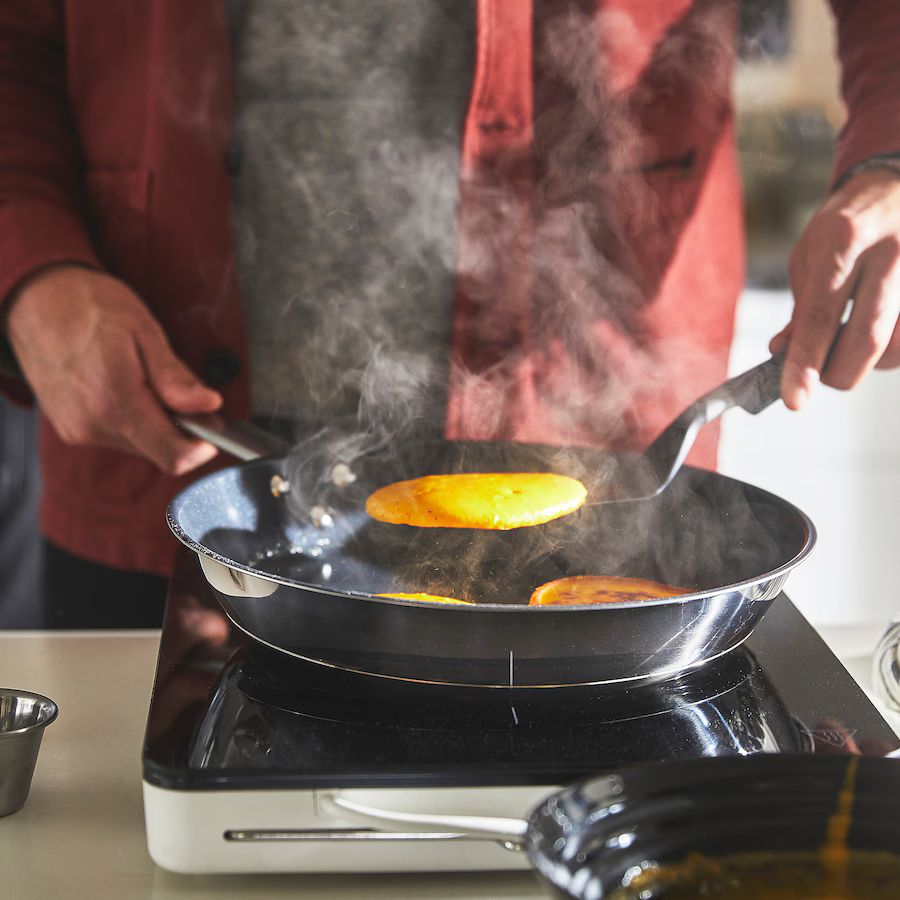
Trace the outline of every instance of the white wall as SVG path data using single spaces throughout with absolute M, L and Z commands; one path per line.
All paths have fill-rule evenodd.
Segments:
M 737 408 L 724 414 L 719 469 L 725 474 L 759 486 L 794 503 L 812 519 L 819 533 L 815 551 L 790 577 L 786 591 L 813 625 L 835 625 L 885 622 L 900 609 L 900 372 L 873 372 L 857 390 L 846 393 L 820 387 L 804 411 L 792 414 L 780 402 L 754 417 Z M 790 319 L 791 299 L 788 292 L 747 291 L 740 302 L 735 342 L 730 367 L 733 375 L 767 358 L 768 340 Z
M 815 523 L 819 535 L 815 551 L 790 577 L 786 590 L 809 620 L 820 626 L 884 623 L 900 610 L 900 372 L 873 372 L 860 387 L 848 394 L 820 387 L 803 413 L 790 413 L 780 402 L 755 417 L 736 409 L 724 414 L 719 470 L 782 496 L 802 509 Z M 786 61 L 749 63 L 739 66 L 736 83 L 737 113 L 766 111 L 776 116 L 795 108 L 819 108 L 834 127 L 844 119 L 838 91 L 838 68 L 834 55 L 834 22 L 826 0 L 791 0 L 792 53 Z M 730 369 L 733 375 L 767 358 L 768 340 L 789 320 L 792 303 L 789 292 L 746 291 L 740 305 Z

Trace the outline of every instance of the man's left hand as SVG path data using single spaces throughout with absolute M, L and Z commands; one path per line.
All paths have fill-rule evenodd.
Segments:
M 790 263 L 790 279 L 795 303 L 791 323 L 769 342 L 772 353 L 787 348 L 782 385 L 783 400 L 790 409 L 801 410 L 818 381 L 843 391 L 855 387 L 871 369 L 900 367 L 900 176 L 892 171 L 873 169 L 854 176 L 838 188 L 812 218 L 793 251 Z M 849 315 L 841 326 L 849 305 Z

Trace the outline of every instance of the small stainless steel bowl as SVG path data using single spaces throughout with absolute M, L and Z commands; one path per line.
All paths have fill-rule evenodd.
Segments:
M 22 807 L 28 796 L 44 730 L 57 717 L 58 707 L 53 701 L 42 695 L 27 691 L 0 687 L 0 816 L 10 815 Z

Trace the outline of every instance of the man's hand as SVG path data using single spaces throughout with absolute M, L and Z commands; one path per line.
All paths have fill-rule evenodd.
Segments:
M 160 325 L 131 289 L 113 277 L 74 265 L 58 265 L 39 272 L 21 288 L 8 310 L 6 329 L 12 348 L 42 410 L 66 443 L 111 447 L 144 456 L 169 474 L 182 475 L 209 461 L 217 452 L 211 444 L 186 437 L 173 423 L 172 413 L 211 413 L 221 406 L 222 396 L 202 384 L 172 350 Z
M 790 261 L 790 276 L 795 305 L 791 323 L 770 341 L 772 353 L 787 347 L 781 393 L 786 405 L 796 411 L 804 406 L 817 381 L 842 390 L 853 389 L 872 368 L 893 368 L 900 365 L 900 177 L 891 171 L 873 170 L 855 176 L 842 185 L 813 217 L 795 247 Z M 849 304 L 850 314 L 842 330 L 841 323 Z

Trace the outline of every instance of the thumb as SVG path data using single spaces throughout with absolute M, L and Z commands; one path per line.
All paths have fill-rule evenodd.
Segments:
M 187 413 L 201 413 L 212 412 L 220 408 L 223 402 L 222 397 L 218 392 L 206 386 L 172 350 L 164 336 L 160 335 L 157 340 L 146 336 L 142 342 L 140 348 L 149 387 L 153 390 L 163 406 L 173 411 Z

